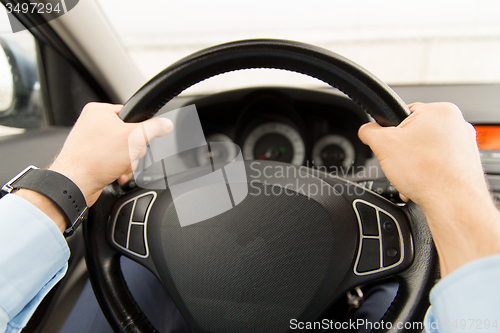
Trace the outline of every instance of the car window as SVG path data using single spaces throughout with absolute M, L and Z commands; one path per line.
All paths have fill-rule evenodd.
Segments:
M 7 18 L 6 14 L 1 18 L 2 24 L 0 24 L 0 136 L 19 134 L 29 130 L 40 128 L 46 125 L 45 110 L 40 90 L 40 83 L 38 75 L 36 48 L 35 38 L 29 31 L 25 30 L 20 32 L 14 33 L 2 28 Z M 4 7 L 0 6 L 0 15 L 5 11 Z
M 148 79 L 170 64 L 198 50 L 220 43 L 249 38 L 277 38 L 301 41 L 319 46 L 340 54 L 358 63 L 389 84 L 421 85 L 426 84 L 467 84 L 500 82 L 500 23 L 498 19 L 500 4 L 499 0 L 445 0 L 441 1 L 429 0 L 414 1 L 384 0 L 373 1 L 365 0 L 346 1 L 330 0 L 293 1 L 271 0 L 237 1 L 227 0 L 149 0 L 146 5 L 137 6 L 134 0 L 97 0 L 136 64 Z M 253 82 L 254 78 L 237 73 L 228 84 L 233 88 L 237 76 L 246 84 Z M 303 79 L 297 74 L 280 73 L 282 83 Z M 319 84 L 309 79 L 306 84 Z M 270 83 L 267 76 L 263 83 Z

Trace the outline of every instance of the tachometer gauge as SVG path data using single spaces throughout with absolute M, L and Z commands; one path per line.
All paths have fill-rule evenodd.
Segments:
M 338 135 L 326 135 L 319 140 L 313 147 L 312 156 L 315 166 L 324 166 L 328 168 L 333 167 L 342 167 L 347 168 L 353 165 L 355 160 L 355 150 L 353 144 L 345 137 Z
M 204 166 L 210 164 L 210 156 L 214 164 L 220 164 L 229 162 L 235 159 L 238 152 L 236 147 L 231 139 L 226 135 L 219 133 L 209 135 L 206 139 L 210 147 L 210 152 L 207 153 L 207 149 L 199 149 L 196 158 L 197 161 L 200 166 Z M 212 143 L 227 143 L 225 144 L 210 144 Z
M 289 125 L 277 122 L 270 122 L 261 125 L 252 130 L 245 140 L 243 147 L 243 155 L 246 160 L 271 160 L 289 163 L 296 165 L 302 165 L 305 157 L 305 146 L 302 138 L 298 131 Z

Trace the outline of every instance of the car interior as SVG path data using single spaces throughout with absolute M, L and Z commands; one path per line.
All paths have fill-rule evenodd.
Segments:
M 147 119 L 162 107 L 168 111 L 195 104 L 207 142 L 228 142 L 238 145 L 246 162 L 257 160 L 274 168 L 281 163 L 310 170 L 335 170 L 334 174 L 314 176 L 331 185 L 360 186 L 368 190 L 366 197 L 348 198 L 353 217 L 355 210 L 362 230 L 359 205 L 371 206 L 398 225 L 401 254 L 396 259 L 385 257 L 379 267 L 361 268 L 361 242 L 368 248 L 368 237 L 356 228 L 331 230 L 353 236 L 352 251 L 342 260 L 327 264 L 315 259 L 322 251 L 310 251 L 301 263 L 308 271 L 297 274 L 297 288 L 310 291 L 311 295 L 289 295 L 278 279 L 266 280 L 272 290 L 253 286 L 260 298 L 252 299 L 254 303 L 279 301 L 280 309 L 267 308 L 265 313 L 231 303 L 231 298 L 223 304 L 190 300 L 186 295 L 198 292 L 209 298 L 224 292 L 215 287 L 225 280 L 202 269 L 192 271 L 181 265 L 163 266 L 157 262 L 169 257 L 180 260 L 163 245 L 151 248 L 152 255 L 146 259 L 110 240 L 109 227 L 122 204 L 141 197 L 145 192 L 132 180 L 123 186 L 113 185 L 96 208 L 108 214 L 90 213 L 89 218 L 98 221 L 78 230 L 67 239 L 71 252 L 67 274 L 42 302 L 23 332 L 59 332 L 90 277 L 107 281 L 93 282 L 107 307 L 123 306 L 122 318 L 118 310 L 109 310 L 116 323 L 124 324 L 126 316 L 145 316 L 124 305 L 131 299 L 117 294 L 127 285 L 112 273 L 119 268 L 119 256 L 126 256 L 146 267 L 160 279 L 194 332 L 267 331 L 286 332 L 286 325 L 276 319 L 276 326 L 235 325 L 238 321 L 221 314 L 230 307 L 245 313 L 252 312 L 267 325 L 277 318 L 297 313 L 308 319 L 328 318 L 340 321 L 351 318 L 362 302 L 364 292 L 371 287 L 395 281 L 417 287 L 402 290 L 393 304 L 393 320 L 425 314 L 428 292 L 437 279 L 438 269 L 428 230 L 421 229 L 422 213 L 402 203 L 398 193 L 385 177 L 374 154 L 357 136 L 359 127 L 370 120 L 392 126 L 404 118 L 404 103 L 450 101 L 460 107 L 466 120 L 475 126 L 485 174 L 495 199 L 500 200 L 500 73 L 498 62 L 484 80 L 390 83 L 389 87 L 354 62 L 307 44 L 283 41 L 280 34 L 254 36 L 275 39 L 249 40 L 237 38 L 235 43 L 204 50 L 187 59 L 168 57 L 157 65 L 167 69 L 151 80 L 154 73 L 147 63 L 148 57 L 141 58 L 144 67 L 137 66 L 138 53 L 127 49 L 127 40 L 112 17 L 120 16 L 122 20 L 133 20 L 121 6 L 136 6 L 96 0 L 73 1 L 72 5 L 66 0 L 65 15 L 49 18 L 36 12 L 13 11 L 7 18 L 28 29 L 14 34 L 0 33 L 0 168 L 0 183 L 4 184 L 28 165 L 47 167 L 58 153 L 83 107 L 90 102 L 125 104 L 122 119 L 132 121 Z M 285 206 L 278 202 L 268 204 L 278 212 L 285 207 L 298 207 L 294 212 L 299 222 L 290 222 L 296 232 L 314 242 L 326 242 L 319 225 L 306 224 L 310 207 L 298 200 Z M 472 65 L 500 54 L 500 26 L 496 22 L 480 41 L 493 44 L 477 51 L 477 58 L 469 59 Z M 148 232 L 149 237 L 187 251 L 194 251 L 181 242 L 183 229 L 169 228 L 173 236 L 164 235 L 161 225 L 151 223 Z M 309 283 L 326 268 L 356 266 L 352 280 L 327 275 L 318 285 L 326 283 L 337 286 L 323 289 Z M 249 217 L 235 227 L 234 232 L 248 233 L 247 225 L 269 229 L 264 222 L 252 217 L 252 208 L 266 205 L 255 198 L 256 202 L 234 210 Z M 183 277 L 205 273 L 207 284 L 183 292 L 176 272 L 183 272 Z M 216 240 L 210 239 L 194 252 L 197 257 L 216 262 L 223 251 L 203 255 L 218 246 Z M 150 332 L 152 327 L 137 319 L 133 327 L 138 332 Z M 211 154 L 225 159 L 230 152 L 213 147 Z M 172 39 L 171 46 L 183 38 L 181 33 L 156 38 Z M 242 269 L 246 275 L 261 279 L 266 273 Z M 386 55 L 386 66 L 391 66 L 391 59 L 404 56 L 396 52 Z M 187 37 L 186 55 L 206 47 L 189 46 Z M 290 77 L 310 76 L 295 84 L 287 84 Z M 21 4 L 22 0 L 1 0 L 3 6 Z M 220 45 L 213 36 L 207 39 L 206 46 Z M 103 242 L 116 251 L 107 257 Z M 262 218 L 280 221 L 278 213 Z M 271 293 L 276 300 L 265 300 L 265 293 Z M 275 71 L 281 82 L 272 82 Z M 288 250 L 298 256 L 296 246 Z M 239 74 L 245 79 L 232 81 Z M 337 52 L 334 44 L 328 51 Z M 415 268 L 417 262 L 426 267 Z M 277 7 L 287 6 L 282 1 Z

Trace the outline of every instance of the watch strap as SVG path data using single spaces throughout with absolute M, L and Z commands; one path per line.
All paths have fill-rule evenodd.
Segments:
M 64 175 L 54 171 L 42 169 L 32 166 L 30 166 L 4 186 L 3 190 L 7 192 L 17 189 L 26 189 L 34 191 L 43 195 L 49 199 L 60 208 L 66 217 L 68 222 L 68 228 L 64 233 L 65 237 L 71 235 L 86 215 L 87 209 L 86 201 L 84 196 L 76 184 Z

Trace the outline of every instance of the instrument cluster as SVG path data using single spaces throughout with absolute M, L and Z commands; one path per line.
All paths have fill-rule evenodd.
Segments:
M 370 119 L 359 106 L 346 97 L 338 94 L 287 88 L 262 88 L 260 89 L 246 89 L 214 95 L 207 100 L 195 101 L 208 142 L 235 142 L 241 149 L 245 160 L 272 160 L 300 166 L 316 167 L 328 172 L 333 170 L 348 169 L 364 165 L 365 160 L 372 157 L 372 151 L 357 138 L 358 127 Z M 209 154 L 216 160 L 230 162 L 236 155 L 237 151 L 226 151 L 226 145 L 218 145 L 219 149 L 211 150 Z M 206 163 L 206 156 L 199 156 L 199 163 Z

